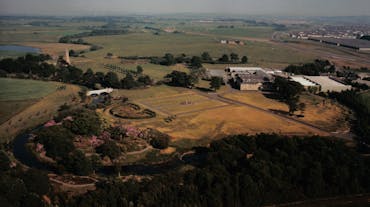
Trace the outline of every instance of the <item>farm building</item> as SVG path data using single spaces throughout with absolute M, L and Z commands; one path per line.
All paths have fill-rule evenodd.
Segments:
M 351 86 L 345 85 L 337 81 L 332 79 L 328 76 L 290 76 L 289 79 L 293 81 L 297 82 L 304 86 L 305 89 L 313 88 L 317 88 L 319 92 L 320 91 L 323 92 L 334 91 L 338 92 L 351 89 Z
M 270 82 L 270 81 L 272 77 L 271 75 L 266 73 L 266 71 L 261 68 L 253 67 L 230 67 L 225 69 L 225 71 L 229 77 L 229 79 L 232 85 L 240 90 L 260 90 L 265 82 Z
M 325 92 L 332 91 L 341 92 L 339 91 L 350 90 L 351 88 L 351 86 L 347 85 L 345 85 L 337 81 L 332 79 L 328 76 L 305 76 L 305 78 L 319 85 L 320 87 L 320 91 Z

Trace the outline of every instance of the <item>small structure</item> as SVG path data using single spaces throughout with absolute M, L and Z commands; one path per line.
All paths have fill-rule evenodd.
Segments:
M 88 96 L 98 96 L 104 93 L 108 94 L 113 92 L 113 88 L 104 88 L 106 89 L 97 90 L 89 91 L 85 94 Z
M 70 56 L 69 55 L 69 51 L 67 48 L 65 51 L 65 55 L 64 59 L 65 57 L 65 62 L 70 65 L 71 65 Z

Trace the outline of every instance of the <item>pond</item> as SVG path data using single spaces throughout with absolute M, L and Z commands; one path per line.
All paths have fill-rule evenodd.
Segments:
M 10 51 L 15 52 L 32 53 L 39 53 L 41 49 L 32 47 L 27 46 L 13 45 L 0 45 L 0 51 Z

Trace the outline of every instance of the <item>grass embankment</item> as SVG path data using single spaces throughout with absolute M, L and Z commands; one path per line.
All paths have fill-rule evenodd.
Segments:
M 78 102 L 79 98 L 78 93 L 80 91 L 80 87 L 71 85 L 53 82 L 48 82 L 29 80 L 5 79 L 1 77 L 0 82 L 1 89 L 0 94 L 0 111 L 1 115 L 0 136 L 0 142 L 8 141 L 20 132 L 29 128 L 34 127 L 45 122 L 54 116 L 57 110 L 62 104 L 67 103 Z M 59 88 L 63 85 L 67 87 L 64 90 Z

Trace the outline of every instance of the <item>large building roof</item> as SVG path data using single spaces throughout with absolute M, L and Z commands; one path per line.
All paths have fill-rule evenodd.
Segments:
M 327 76 L 305 76 L 303 77 L 321 86 L 321 91 L 325 91 L 323 92 L 330 91 L 338 91 L 347 90 L 351 89 L 351 86 L 347 85 L 345 85 L 334 80 Z
M 360 49 L 370 48 L 370 41 L 358 39 L 342 39 L 338 38 L 320 37 L 311 37 L 310 40 L 322 41 L 326 43 L 333 44 L 338 44 L 345 47 L 348 47 Z
M 291 76 L 290 79 L 301 84 L 302 85 L 306 87 L 316 86 L 318 85 L 313 82 L 309 80 L 302 76 Z

